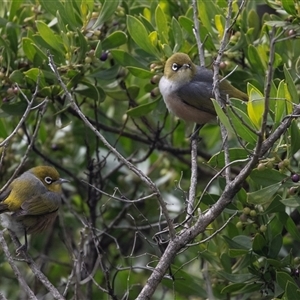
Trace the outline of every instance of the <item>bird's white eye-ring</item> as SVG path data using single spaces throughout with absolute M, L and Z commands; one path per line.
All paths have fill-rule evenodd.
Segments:
M 44 181 L 48 184 L 50 185 L 53 181 L 51 177 L 47 176 L 48 177 L 45 177 Z
M 178 71 L 179 67 L 180 68 L 178 64 L 177 63 L 173 63 L 172 66 L 172 70 L 174 71 Z

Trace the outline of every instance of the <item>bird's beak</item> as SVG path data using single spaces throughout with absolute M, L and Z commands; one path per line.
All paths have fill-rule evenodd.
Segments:
M 182 67 L 184 69 L 191 69 L 191 65 L 189 64 L 183 64 Z
M 67 182 L 71 182 L 69 180 L 61 178 L 60 178 L 55 182 L 58 184 L 62 184 Z

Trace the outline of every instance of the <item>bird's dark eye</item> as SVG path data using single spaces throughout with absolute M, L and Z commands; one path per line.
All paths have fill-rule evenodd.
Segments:
M 45 177 L 44 181 L 48 184 L 50 185 L 53 181 L 51 177 L 47 176 L 48 177 Z
M 176 63 L 173 63 L 172 66 L 172 70 L 175 71 L 179 71 L 177 70 L 181 67 Z

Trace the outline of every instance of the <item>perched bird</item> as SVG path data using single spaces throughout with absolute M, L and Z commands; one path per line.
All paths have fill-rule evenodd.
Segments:
M 2 225 L 7 228 L 15 232 L 18 236 L 25 235 L 25 243 L 24 248 L 27 249 L 27 234 L 37 233 L 41 232 L 50 227 L 56 218 L 61 201 L 62 183 L 68 182 L 68 180 L 60 178 L 59 174 L 55 168 L 48 166 L 37 166 L 25 172 L 20 176 L 12 181 L 12 182 L 0 195 L 0 210 Z
M 164 74 L 159 83 L 159 88 L 168 109 L 171 112 L 181 119 L 182 119 L 188 122 L 194 122 L 200 125 L 204 124 L 215 118 L 216 114 L 211 98 L 215 98 L 213 91 L 213 71 L 200 66 L 195 65 L 187 54 L 181 53 L 174 53 L 167 61 L 164 68 Z M 237 98 L 248 102 L 248 96 L 231 85 L 226 79 L 220 81 L 219 88 L 221 97 L 225 102 L 227 96 Z

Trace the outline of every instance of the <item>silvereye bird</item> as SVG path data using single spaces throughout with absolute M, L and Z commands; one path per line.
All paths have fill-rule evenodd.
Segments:
M 164 69 L 164 76 L 160 79 L 159 88 L 168 109 L 171 112 L 181 119 L 182 119 L 188 122 L 194 122 L 200 125 L 204 124 L 215 118 L 216 114 L 211 98 L 215 98 L 213 91 L 213 71 L 200 66 L 195 65 L 187 54 L 181 53 L 175 53 L 167 60 Z M 221 97 L 225 104 L 227 96 L 240 99 L 244 101 L 248 101 L 248 96 L 231 85 L 227 80 L 223 79 L 219 85 L 219 89 Z
M 15 232 L 18 235 L 25 234 L 25 251 L 27 248 L 27 234 L 37 233 L 41 232 L 50 227 L 56 218 L 61 201 L 61 193 L 62 191 L 61 184 L 68 181 L 68 180 L 60 178 L 59 174 L 55 168 L 48 166 L 37 166 L 25 172 L 20 176 L 12 181 L 12 182 L 0 195 L 0 212 L 3 226 L 8 228 Z

